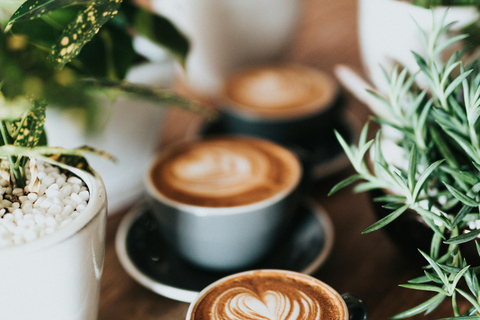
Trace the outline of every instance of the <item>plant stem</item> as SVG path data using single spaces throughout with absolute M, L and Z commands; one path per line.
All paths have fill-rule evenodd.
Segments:
M 25 184 L 24 183 L 20 170 L 15 166 L 15 162 L 12 155 L 8 155 L 7 158 L 10 164 L 11 171 L 13 174 L 15 180 L 15 184 L 19 187 L 23 188 Z M 8 134 L 6 126 L 6 122 L 3 120 L 1 120 L 0 131 L 5 144 L 10 144 L 10 137 Z

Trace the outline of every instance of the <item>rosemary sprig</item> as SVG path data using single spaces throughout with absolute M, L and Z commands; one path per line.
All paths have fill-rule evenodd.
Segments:
M 444 24 L 445 14 L 440 21 L 435 22 L 430 33 L 421 32 L 427 51 L 426 57 L 413 53 L 419 68 L 418 73 L 409 76 L 406 69 L 395 68 L 387 77 L 389 90 L 386 96 L 376 93 L 372 93 L 388 110 L 383 114 L 393 114 L 395 119 L 375 118 L 381 128 L 372 140 L 368 140 L 369 122 L 364 126 L 357 146 L 349 146 L 338 133 L 337 137 L 356 173 L 335 186 L 330 193 L 354 183 L 356 192 L 378 189 L 385 191 L 385 195 L 377 198 L 391 213 L 367 228 L 364 232 L 373 232 L 393 222 L 407 211 L 415 211 L 433 232 L 429 254 L 421 252 L 428 264 L 425 268 L 425 275 L 401 286 L 406 288 L 431 292 L 435 294 L 432 298 L 411 309 L 396 315 L 394 319 L 406 318 L 421 313 L 430 313 L 447 299 L 451 300 L 453 317 L 447 319 L 470 319 L 480 317 L 480 289 L 478 276 L 480 269 L 463 251 L 463 244 L 477 241 L 480 229 L 476 227 L 480 219 L 480 60 L 464 67 L 462 60 L 462 52 L 456 52 L 447 61 L 440 63 L 440 55 L 445 49 L 466 36 L 445 37 L 451 26 Z M 472 306 L 462 315 L 457 301 L 460 297 Z M 388 132 L 395 131 L 397 139 L 384 135 L 382 129 L 388 127 Z M 394 146 L 394 156 L 391 150 L 385 151 L 385 145 Z M 418 81 L 418 76 L 427 84 L 422 87 Z M 476 254 L 480 256 L 480 248 Z

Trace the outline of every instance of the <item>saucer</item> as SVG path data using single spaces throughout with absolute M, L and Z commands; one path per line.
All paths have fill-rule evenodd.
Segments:
M 232 273 L 211 271 L 199 268 L 185 261 L 181 258 L 167 246 L 157 228 L 156 222 L 150 215 L 149 210 L 145 205 L 132 210 L 122 220 L 116 234 L 116 251 L 121 264 L 129 275 L 140 284 L 158 294 L 178 301 L 191 302 L 204 287 L 217 280 Z M 279 241 L 273 250 L 261 261 L 248 268 L 251 269 L 282 269 L 296 271 L 308 274 L 312 274 L 325 262 L 333 246 L 334 234 L 333 225 L 328 215 L 322 207 L 313 203 L 304 203 L 299 207 L 294 219 L 286 233 Z

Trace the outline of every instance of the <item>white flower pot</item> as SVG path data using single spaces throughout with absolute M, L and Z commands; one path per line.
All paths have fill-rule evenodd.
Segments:
M 107 207 L 105 188 L 101 179 L 77 170 L 71 171 L 84 181 L 90 192 L 90 199 L 86 208 L 80 215 L 69 224 L 57 230 L 53 233 L 24 244 L 0 249 L 0 318 L 11 320 L 33 319 L 38 320 L 93 320 L 97 318 L 100 289 L 100 283 L 103 267 L 106 229 Z
M 382 92 L 386 92 L 387 85 L 381 68 L 385 68 L 388 73 L 397 63 L 406 67 L 412 72 L 418 71 L 418 66 L 411 52 L 412 51 L 424 56 L 426 52 L 425 47 L 421 39 L 417 23 L 423 31 L 430 32 L 433 16 L 437 24 L 448 9 L 445 23 L 457 21 L 452 29 L 459 30 L 477 19 L 479 15 L 475 7 L 471 6 L 461 7 L 449 7 L 439 6 L 432 10 L 413 5 L 406 1 L 390 0 L 359 0 L 358 16 L 360 49 L 365 73 L 372 83 Z
M 159 144 L 165 110 L 160 104 L 131 97 L 128 98 L 119 98 L 111 110 L 111 114 L 107 113 L 105 119 L 106 127 L 100 132 L 92 136 L 87 134 L 83 126 L 75 121 L 75 114 L 51 108 L 47 110 L 46 127 L 49 145 L 73 148 L 86 145 L 106 151 L 113 155 L 119 160 L 116 164 L 96 156 L 88 156 L 89 163 L 103 178 L 109 198 L 109 212 L 113 213 L 130 204 L 143 193 L 143 176 Z M 164 62 L 146 63 L 132 68 L 127 77 L 129 81 L 161 87 L 166 87 L 170 86 L 173 74 L 173 64 L 170 59 Z

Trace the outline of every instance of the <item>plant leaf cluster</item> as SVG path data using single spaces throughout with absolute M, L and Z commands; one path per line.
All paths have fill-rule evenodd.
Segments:
M 141 98 L 159 102 L 159 106 L 170 105 L 200 113 L 210 118 L 217 116 L 214 112 L 167 90 L 125 82 L 124 79 L 128 69 L 139 59 L 132 46 L 132 34 L 148 31 L 148 27 L 162 26 L 166 33 L 150 31 L 150 38 L 168 44 L 171 51 L 175 52 L 177 58 L 182 62 L 188 51 L 188 41 L 170 24 L 160 17 L 156 17 L 126 3 L 126 9 L 122 9 L 121 0 L 28 0 L 20 4 L 15 0 L 0 4 L 0 12 L 4 13 L 13 7 L 18 7 L 7 22 L 0 26 L 0 153 L 2 177 L 11 177 L 11 184 L 20 187 L 25 186 L 27 157 L 42 158 L 51 162 L 74 166 L 91 171 L 83 154 L 94 153 L 107 158 L 113 158 L 100 151 L 82 146 L 75 150 L 47 147 L 47 138 L 44 130 L 46 107 L 60 107 L 81 110 L 89 131 L 93 132 L 101 127 L 99 112 L 104 108 L 99 105 L 99 94 L 112 101 L 122 95 L 134 95 Z M 136 31 L 139 20 L 144 24 Z
M 389 92 L 384 95 L 375 92 L 371 92 L 395 118 L 373 118 L 381 126 L 373 139 L 369 139 L 369 122 L 363 127 L 358 144 L 350 147 L 340 134 L 336 134 L 356 173 L 335 186 L 332 193 L 355 182 L 355 191 L 360 192 L 378 189 L 386 192 L 375 200 L 384 203 L 384 208 L 391 210 L 389 214 L 366 229 L 365 233 L 377 230 L 391 223 L 408 211 L 415 211 L 433 233 L 429 254 L 421 252 L 429 264 L 425 267 L 425 276 L 413 280 L 403 287 L 436 293 L 434 297 L 414 308 L 397 315 L 396 319 L 409 317 L 424 312 L 428 314 L 447 298 L 451 299 L 454 318 L 463 319 L 478 318 L 480 314 L 480 289 L 478 277 L 480 266 L 475 264 L 480 260 L 466 261 L 472 257 L 466 255 L 463 248 L 466 243 L 476 243 L 480 230 L 480 61 L 475 61 L 464 68 L 461 51 L 454 53 L 447 61 L 439 62 L 442 51 L 465 36 L 445 37 L 453 24 L 444 25 L 445 15 L 440 22 L 435 23 L 428 34 L 420 30 L 427 50 L 425 57 L 413 53 L 420 71 L 413 74 L 397 66 L 389 75 L 385 72 L 389 85 Z M 458 299 L 464 299 L 472 306 L 462 313 L 458 306 Z M 399 153 L 392 156 L 391 150 L 383 149 L 386 141 L 394 144 Z M 477 258 L 480 257 L 480 251 L 477 243 Z M 387 135 L 383 132 L 392 132 L 396 135 Z

